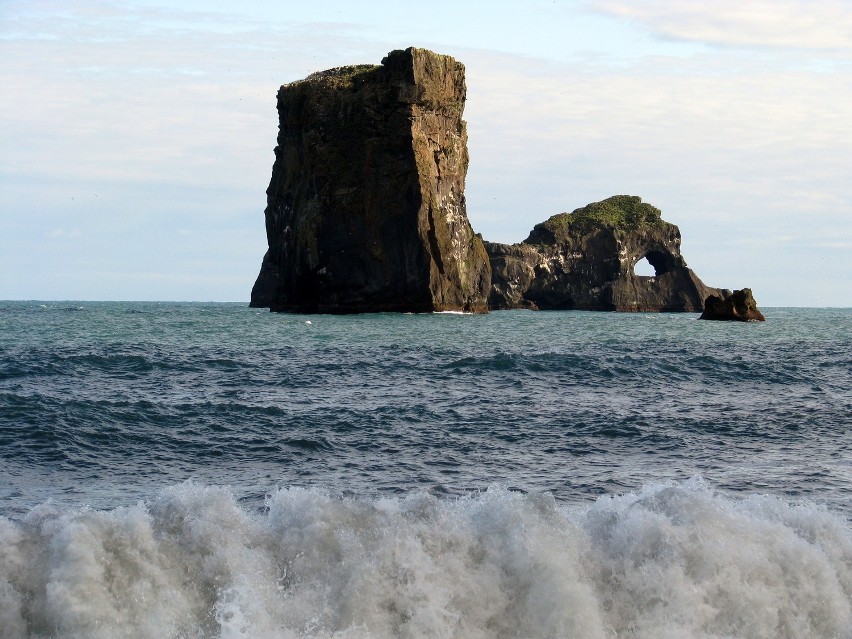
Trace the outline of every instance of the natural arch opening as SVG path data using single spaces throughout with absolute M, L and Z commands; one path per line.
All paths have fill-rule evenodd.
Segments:
M 636 276 L 645 277 L 657 277 L 657 272 L 654 266 L 649 261 L 647 257 L 643 257 L 634 265 L 633 269 Z

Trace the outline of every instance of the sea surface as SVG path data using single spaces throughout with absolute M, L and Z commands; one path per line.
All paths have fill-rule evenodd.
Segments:
M 458 314 L 323 316 L 276 314 L 235 303 L 0 302 L 0 638 L 10 638 L 580 638 L 852 638 L 852 309 L 765 309 L 766 323 L 702 322 L 695 315 L 507 311 L 475 316 Z

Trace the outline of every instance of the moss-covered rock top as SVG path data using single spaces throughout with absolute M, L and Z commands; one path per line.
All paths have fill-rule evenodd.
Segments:
M 312 83 L 324 85 L 333 88 L 344 88 L 352 85 L 354 79 L 358 76 L 375 70 L 381 68 L 380 65 L 366 64 L 352 65 L 338 67 L 314 73 L 301 80 L 293 82 L 284 86 L 292 86 L 307 83 Z
M 617 195 L 598 202 L 591 203 L 570 213 L 556 214 L 544 222 L 536 225 L 524 243 L 541 245 L 558 243 L 571 236 L 575 237 L 584 235 L 597 229 L 606 228 L 617 230 L 634 230 L 644 227 L 656 227 L 666 224 L 661 217 L 661 211 L 652 205 L 643 202 L 639 196 Z

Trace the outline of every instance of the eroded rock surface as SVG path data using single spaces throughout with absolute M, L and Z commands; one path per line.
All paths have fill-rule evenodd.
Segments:
M 251 306 L 281 311 L 343 313 L 389 311 L 429 312 L 447 310 L 486 311 L 491 274 L 489 260 L 480 237 L 474 234 L 467 219 L 464 189 L 468 160 L 466 126 L 462 118 L 466 89 L 463 65 L 452 58 L 420 49 L 391 52 L 378 66 L 366 65 L 333 69 L 281 87 L 278 96 L 280 127 L 265 213 L 268 248 L 251 295 Z
M 704 309 L 700 319 L 711 320 L 736 321 L 765 321 L 765 317 L 759 309 L 750 289 L 746 288 L 740 290 L 730 291 L 722 291 L 717 295 L 709 295 L 705 301 Z
M 686 264 L 680 253 L 681 236 L 678 227 L 662 220 L 660 211 L 636 196 L 618 195 L 568 213 L 559 214 L 535 226 L 528 238 L 519 244 L 509 245 L 485 242 L 492 266 L 492 286 L 488 305 L 494 309 L 524 308 L 623 311 L 703 311 L 705 297 L 721 294 L 719 290 L 705 285 Z M 634 267 L 644 257 L 655 269 L 655 276 L 635 275 Z
M 634 196 L 615 196 L 537 224 L 525 241 L 512 245 L 485 242 L 473 232 L 467 218 L 464 189 L 468 160 L 466 127 L 462 117 L 466 91 L 463 65 L 451 58 L 419 48 L 391 52 L 380 64 L 334 68 L 281 87 L 278 95 L 279 133 L 265 214 L 268 248 L 251 295 L 251 305 L 279 311 L 344 313 L 390 311 L 419 312 L 454 310 L 478 312 L 511 308 L 629 311 L 703 311 L 705 298 L 717 299 L 710 310 L 728 301 L 721 290 L 705 286 L 680 256 L 680 229 L 662 219 L 659 210 Z M 635 266 L 644 257 L 654 268 L 655 276 L 636 275 Z

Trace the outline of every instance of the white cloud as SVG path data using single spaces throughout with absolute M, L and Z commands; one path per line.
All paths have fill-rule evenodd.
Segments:
M 83 237 L 83 235 L 80 230 L 76 229 L 68 230 L 61 228 L 55 228 L 50 231 L 48 236 L 50 239 L 59 240 L 77 240 Z
M 710 44 L 752 47 L 788 47 L 804 49 L 830 49 L 847 50 L 852 48 L 852 5 L 846 0 L 713 0 L 644 0 L 640 3 L 629 0 L 590 0 L 590 6 L 607 13 L 641 23 L 663 37 Z
M 808 214 L 843 206 L 849 194 L 844 166 L 852 163 L 852 152 L 844 141 L 852 138 L 852 84 L 823 74 L 750 66 L 740 59 L 738 73 L 719 75 L 713 67 L 718 58 L 699 56 L 686 60 L 653 59 L 625 69 L 552 64 L 544 74 L 536 74 L 537 61 L 513 60 L 498 64 L 474 57 L 468 65 L 470 96 L 467 113 L 471 139 L 471 185 L 476 188 L 477 173 L 485 162 L 489 171 L 542 176 L 551 183 L 539 195 L 561 191 L 565 200 L 560 208 L 539 213 L 548 214 L 587 203 L 568 199 L 576 181 L 611 185 L 601 196 L 642 186 L 639 195 L 671 194 L 684 191 L 707 192 L 714 201 L 724 194 L 742 201 L 718 212 L 721 219 L 746 206 L 754 218 L 768 218 L 786 209 Z M 553 184 L 560 176 L 567 189 Z M 475 197 L 469 200 L 475 213 Z

